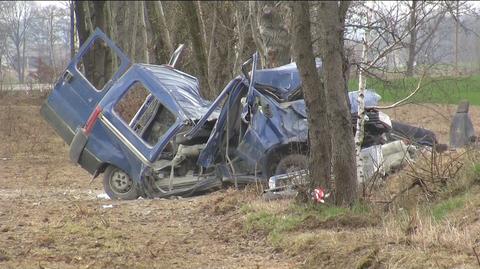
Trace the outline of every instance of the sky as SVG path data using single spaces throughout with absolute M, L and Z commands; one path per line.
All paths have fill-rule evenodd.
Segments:
M 43 7 L 44 6 L 53 5 L 61 7 L 64 7 L 66 2 L 67 1 L 33 1 L 38 4 L 38 5 Z

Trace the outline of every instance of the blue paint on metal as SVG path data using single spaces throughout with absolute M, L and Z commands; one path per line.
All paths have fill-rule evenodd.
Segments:
M 101 120 L 97 120 L 85 145 L 85 149 L 92 153 L 98 161 L 98 165 L 112 164 L 127 172 L 138 185 L 148 185 L 144 176 L 150 166 L 159 159 L 166 146 L 181 131 L 185 130 L 187 125 L 192 129 L 185 135 L 190 140 L 209 122 L 215 122 L 205 147 L 197 158 L 197 164 L 204 167 L 228 167 L 224 161 L 225 151 L 225 144 L 234 141 L 234 146 L 230 148 L 231 153 L 241 158 L 251 167 L 264 162 L 267 155 L 272 149 L 295 142 L 306 143 L 308 134 L 307 115 L 303 99 L 291 101 L 287 99 L 301 87 L 300 75 L 294 63 L 272 69 L 256 70 L 258 55 L 254 54 L 251 61 L 253 67 L 249 76 L 247 72 L 231 81 L 213 103 L 203 99 L 199 92 L 199 84 L 196 78 L 166 65 L 130 64 L 130 60 L 98 29 L 81 48 L 67 69 L 71 78 L 67 80 L 60 79 L 47 102 L 69 127 L 73 130 L 84 125 L 89 115 L 98 104 L 102 109 Z M 157 100 L 175 116 L 176 120 L 162 136 L 155 145 L 149 145 L 126 123 L 116 113 L 113 108 L 135 82 L 140 82 Z M 102 91 L 97 91 L 76 68 L 78 62 L 96 38 L 101 38 L 119 55 L 121 62 L 120 69 L 107 84 Z M 271 87 L 270 92 L 260 89 L 263 84 Z M 317 60 L 317 67 L 321 70 L 321 62 Z M 146 106 L 139 113 L 145 112 Z M 234 132 L 238 137 L 233 137 Z M 139 119 L 133 119 L 133 123 Z M 237 171 L 243 173 L 249 171 Z

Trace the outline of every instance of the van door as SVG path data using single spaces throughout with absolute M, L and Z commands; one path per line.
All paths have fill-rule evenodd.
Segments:
M 168 95 L 164 96 L 166 98 L 160 98 L 154 94 L 162 91 L 157 88 L 154 93 L 151 86 L 143 80 L 138 77 L 130 77 L 131 72 L 124 77 L 132 79 L 121 80 L 118 85 L 118 90 L 111 94 L 101 103 L 102 109 L 100 120 L 105 127 L 111 131 L 115 138 L 111 143 L 122 144 L 130 151 L 131 158 L 135 158 L 145 165 L 149 166 L 158 159 L 160 153 L 173 157 L 174 153 L 174 148 L 170 141 L 183 125 L 184 119 L 178 112 L 173 102 L 166 101 Z
M 96 106 L 106 93 L 110 87 L 130 66 L 130 60 L 98 27 L 81 47 L 64 72 L 58 80 L 52 92 L 44 104 L 41 109 L 41 113 L 46 120 L 51 124 L 59 135 L 70 145 L 77 129 L 83 127 L 89 117 L 94 111 Z M 95 66 L 103 66 L 104 72 L 100 74 L 96 70 Z

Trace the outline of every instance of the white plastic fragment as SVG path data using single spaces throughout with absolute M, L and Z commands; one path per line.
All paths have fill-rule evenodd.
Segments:
M 113 208 L 113 205 L 111 204 L 107 205 L 102 205 L 103 210 L 104 209 Z
M 104 193 L 101 193 L 97 195 L 97 198 L 100 199 L 110 200 L 110 196 L 109 198 L 108 194 Z

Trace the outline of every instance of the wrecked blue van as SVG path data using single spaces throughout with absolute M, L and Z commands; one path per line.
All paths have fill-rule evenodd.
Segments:
M 125 55 L 104 33 L 97 29 L 81 47 L 57 82 L 52 92 L 41 108 L 41 114 L 70 147 L 70 159 L 92 174 L 94 178 L 102 173 L 105 192 L 113 199 L 127 199 L 163 197 L 174 195 L 185 195 L 220 187 L 225 183 L 240 184 L 266 179 L 270 176 L 306 168 L 308 149 L 308 132 L 306 108 L 301 89 L 301 81 L 295 63 L 271 69 L 256 70 L 257 54 L 253 55 L 242 67 L 242 74 L 232 80 L 213 102 L 203 99 L 199 93 L 199 82 L 196 78 L 175 68 L 181 49 L 174 53 L 169 64 L 157 65 L 131 63 Z M 117 70 L 100 85 L 89 80 L 82 60 L 97 42 L 108 48 L 116 56 Z M 377 143 L 392 128 L 388 116 L 379 117 L 379 111 L 368 110 L 367 137 L 373 137 L 371 143 Z M 317 67 L 321 69 L 321 62 L 317 62 Z

